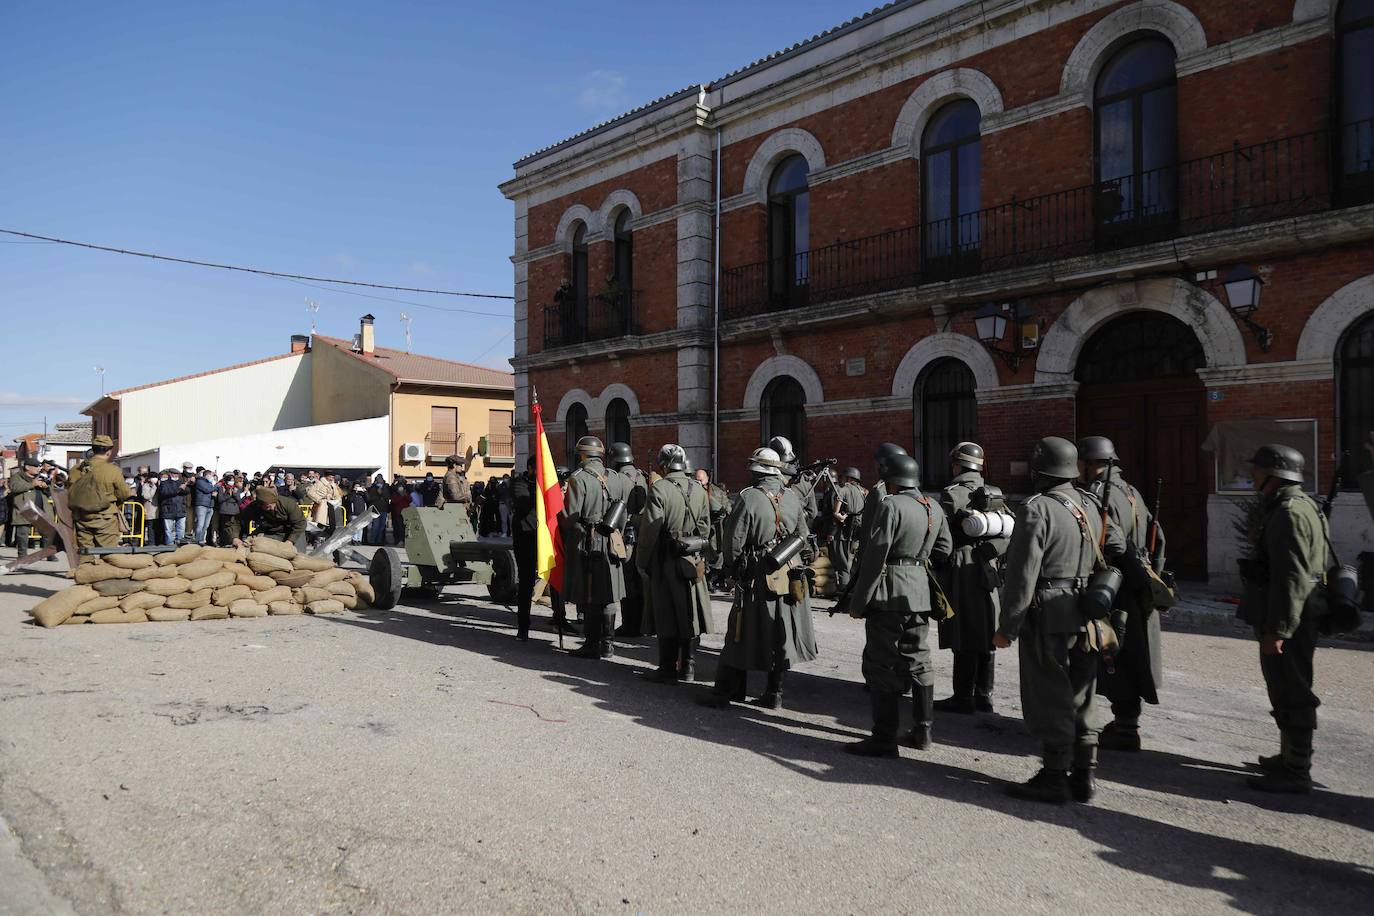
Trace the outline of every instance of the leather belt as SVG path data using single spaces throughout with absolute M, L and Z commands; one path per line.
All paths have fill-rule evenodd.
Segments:
M 902 557 L 888 558 L 886 566 L 920 566 L 925 565 L 926 561 L 922 558 Z
M 1082 588 L 1086 587 L 1089 581 L 1088 577 L 1080 577 L 1076 578 L 1039 578 L 1036 585 L 1037 590 L 1052 589 L 1069 589 Z

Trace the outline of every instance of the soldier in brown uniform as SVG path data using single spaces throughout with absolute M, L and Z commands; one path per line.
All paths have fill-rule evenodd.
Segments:
M 93 438 L 91 456 L 77 466 L 69 475 L 68 498 L 78 548 L 118 546 L 121 538 L 121 503 L 133 497 L 122 471 L 110 461 L 114 443 L 109 436 L 99 435 Z
M 451 456 L 446 459 L 447 471 L 443 479 L 441 491 L 437 505 L 442 508 L 451 507 L 460 507 L 463 511 L 467 512 L 471 499 L 470 487 L 464 472 L 464 460 L 457 456 Z

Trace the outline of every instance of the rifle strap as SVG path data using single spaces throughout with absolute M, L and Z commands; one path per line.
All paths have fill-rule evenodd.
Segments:
M 1082 554 L 1084 545 L 1091 545 L 1095 554 L 1093 571 L 1105 568 L 1106 563 L 1098 540 L 1092 536 L 1086 514 L 1083 509 L 1065 495 L 1061 494 L 1047 493 L 1064 506 L 1071 513 L 1079 528 L 1084 543 L 1080 547 L 1080 559 L 1077 569 L 1082 570 Z

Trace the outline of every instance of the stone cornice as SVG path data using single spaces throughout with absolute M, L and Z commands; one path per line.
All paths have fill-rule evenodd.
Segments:
M 1012 385 L 975 390 L 975 399 L 979 405 L 1011 403 L 1040 400 L 1068 398 L 1075 398 L 1080 384 L 1075 381 L 1034 384 Z
M 512 359 L 510 364 L 518 371 L 549 368 L 618 357 L 622 355 L 674 350 L 687 346 L 710 346 L 712 341 L 711 330 L 687 328 L 585 343 L 543 351 Z
M 1334 365 L 1331 359 L 1318 360 L 1253 363 L 1241 366 L 1225 366 L 1198 370 L 1198 374 L 1208 389 L 1241 385 L 1297 382 L 1302 381 L 1331 381 L 1334 377 Z

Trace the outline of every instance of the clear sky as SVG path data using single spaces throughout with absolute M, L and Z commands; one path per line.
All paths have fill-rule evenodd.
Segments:
M 716 77 L 867 10 L 865 5 L 824 0 L 525 2 L 66 2 L 6 0 L 0 8 L 0 228 L 219 262 L 417 287 L 511 294 L 512 208 L 496 189 L 516 158 L 661 95 Z M 108 391 L 284 352 L 290 334 L 310 330 L 306 298 L 316 301 L 319 332 L 350 337 L 364 312 L 376 314 L 379 345 L 404 346 L 399 312 L 411 314 L 415 351 L 505 368 L 512 351 L 510 302 L 379 292 L 408 302 L 382 301 L 275 280 L 0 237 L 0 311 L 5 327 L 0 393 L 0 441 L 79 414 L 100 392 L 99 365 Z

